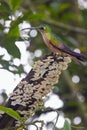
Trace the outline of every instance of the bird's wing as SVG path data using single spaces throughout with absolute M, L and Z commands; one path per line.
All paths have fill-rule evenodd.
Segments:
M 57 45 L 56 43 L 55 45 L 51 42 L 50 41 L 51 44 L 54 48 L 59 50 L 65 53 L 72 55 L 72 53 L 75 53 L 70 49 L 68 48 L 70 47 L 65 46 L 65 45 L 60 43 L 60 44 Z
M 83 54 L 75 52 L 70 49 L 69 50 L 69 46 L 68 48 L 67 46 L 63 44 L 57 45 L 58 44 L 54 45 L 52 42 L 51 44 L 52 46 L 61 51 L 72 56 L 73 57 L 77 58 L 79 60 L 83 61 L 87 61 L 87 56 L 86 56 Z

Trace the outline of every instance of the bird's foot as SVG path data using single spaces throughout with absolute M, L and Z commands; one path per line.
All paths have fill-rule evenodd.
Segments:
M 61 62 L 65 61 L 64 60 L 64 56 L 62 54 L 58 53 L 53 53 L 52 51 L 53 58 L 54 56 L 54 61 Z

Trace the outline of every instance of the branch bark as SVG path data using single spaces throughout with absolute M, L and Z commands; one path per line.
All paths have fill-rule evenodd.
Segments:
M 40 60 L 36 61 L 32 69 L 24 79 L 22 79 L 15 89 L 14 88 L 13 92 L 10 97 L 7 103 L 6 102 L 6 107 L 12 108 L 13 109 L 17 111 L 21 116 L 29 118 L 30 117 L 34 114 L 36 109 L 41 107 L 43 103 L 42 98 L 43 97 L 51 91 L 52 91 L 53 85 L 57 83 L 59 79 L 59 77 L 61 73 L 61 71 L 67 69 L 68 65 L 71 61 L 70 57 L 68 56 L 62 56 L 56 55 L 52 53 L 46 56 Z M 1 112 L 0 125 L 0 129 L 4 128 L 13 127 L 17 125 L 15 120 L 11 117 L 6 114 Z M 20 124 L 19 125 L 20 127 Z

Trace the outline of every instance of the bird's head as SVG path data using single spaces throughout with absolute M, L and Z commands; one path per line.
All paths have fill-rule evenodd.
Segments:
M 37 30 L 38 30 L 42 33 L 47 33 L 51 32 L 51 29 L 49 25 L 43 24 L 44 25 L 40 25 L 38 28 L 37 26 Z

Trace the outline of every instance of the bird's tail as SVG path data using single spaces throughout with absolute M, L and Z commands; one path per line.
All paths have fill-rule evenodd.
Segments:
M 85 54 L 79 53 L 73 52 L 75 53 L 71 54 L 73 60 L 78 64 L 82 66 L 85 64 L 82 62 L 86 62 L 87 60 L 87 56 L 83 55 Z
M 74 60 L 79 62 L 82 61 L 84 62 L 87 61 L 87 56 L 81 53 L 78 53 L 73 51 L 63 44 L 58 45 L 60 46 L 56 46 L 52 44 L 51 43 L 52 46 L 65 53 L 70 55 Z
M 74 52 L 70 55 L 72 56 L 79 60 L 79 61 L 83 61 L 83 62 L 87 61 L 87 56 L 81 53 L 78 53 Z
M 83 53 L 78 53 L 73 51 L 66 46 L 65 45 L 61 45 L 61 47 L 58 47 L 58 49 L 68 54 L 74 58 L 72 59 L 77 59 L 79 61 L 83 61 L 83 62 L 87 61 L 87 55 L 81 54 Z

